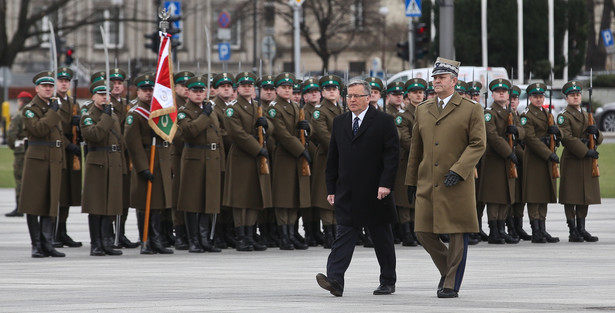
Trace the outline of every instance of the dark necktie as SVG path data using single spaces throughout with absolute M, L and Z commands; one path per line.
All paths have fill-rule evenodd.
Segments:
M 438 109 L 440 113 L 442 112 L 444 104 L 443 100 L 440 100 L 438 104 Z
M 355 117 L 353 124 L 352 131 L 353 129 L 353 135 L 356 135 L 358 131 L 359 127 L 359 119 L 360 121 L 359 117 Z

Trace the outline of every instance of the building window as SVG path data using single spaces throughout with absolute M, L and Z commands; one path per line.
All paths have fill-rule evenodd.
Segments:
M 96 12 L 96 19 L 104 20 L 103 22 L 95 24 L 93 29 L 94 41 L 94 47 L 98 49 L 104 48 L 100 27 L 101 25 L 106 30 L 108 38 L 107 39 L 108 48 L 122 48 L 124 44 L 124 35 L 123 10 L 119 7 L 112 7 Z

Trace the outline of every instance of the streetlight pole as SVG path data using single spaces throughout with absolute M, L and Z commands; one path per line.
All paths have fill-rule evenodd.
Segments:
M 382 57 L 382 69 L 384 70 L 386 67 L 386 51 L 385 47 L 386 47 L 385 43 L 386 39 L 386 16 L 388 15 L 389 11 L 390 10 L 386 7 L 384 6 L 379 8 L 379 13 L 382 17 L 382 32 L 381 36 L 382 40 L 381 39 Z

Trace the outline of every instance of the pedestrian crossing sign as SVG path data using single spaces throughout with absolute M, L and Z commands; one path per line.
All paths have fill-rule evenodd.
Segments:
M 420 17 L 421 15 L 421 0 L 405 0 L 406 7 L 405 11 L 405 15 L 408 17 Z

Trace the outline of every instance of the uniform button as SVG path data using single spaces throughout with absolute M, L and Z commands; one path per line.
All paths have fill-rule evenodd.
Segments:
M 438 165 L 437 161 L 434 165 L 434 166 L 438 166 Z
M 436 125 L 440 125 L 440 122 L 436 122 Z
M 438 186 L 437 182 L 435 185 L 434 183 L 434 187 L 438 187 Z
M 439 142 L 435 142 L 435 145 L 438 146 L 439 144 Z

